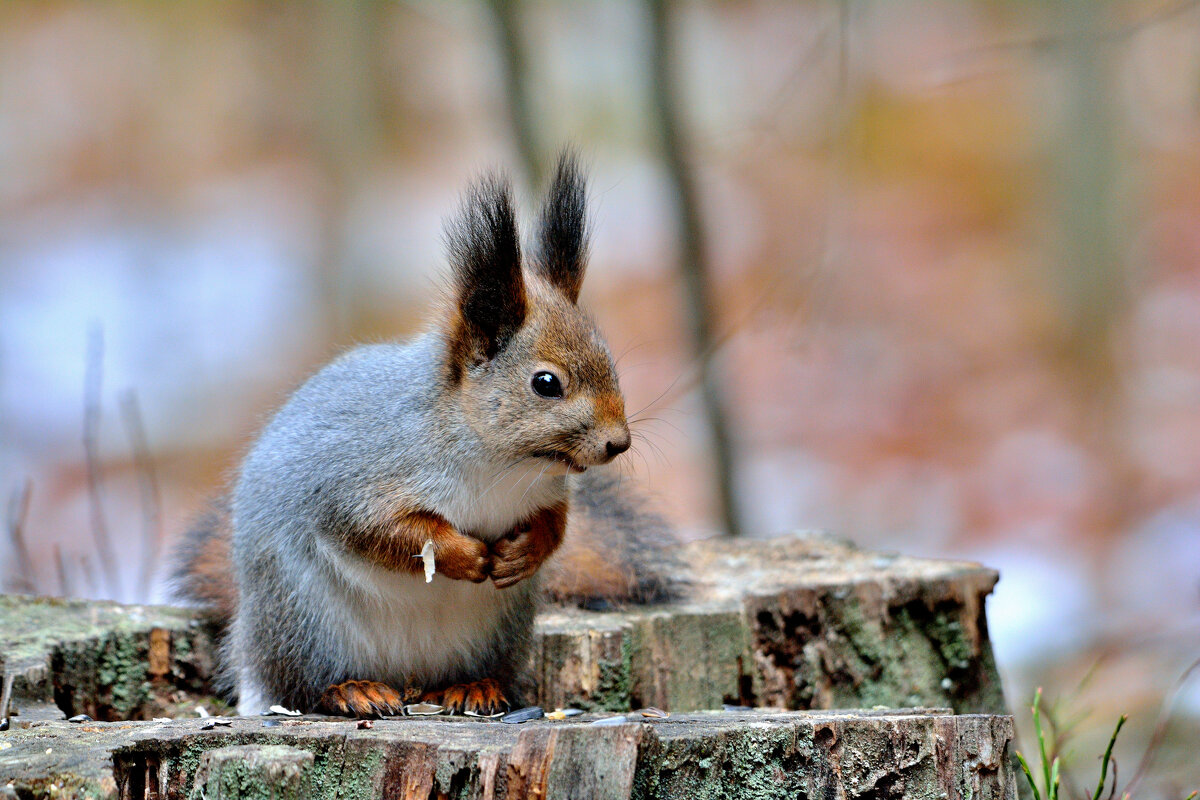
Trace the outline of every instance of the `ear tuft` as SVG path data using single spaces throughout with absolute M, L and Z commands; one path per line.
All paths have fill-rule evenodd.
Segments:
M 574 303 L 578 298 L 586 267 L 589 231 L 586 207 L 586 182 L 574 151 L 565 148 L 559 157 L 550 188 L 541 213 L 539 229 L 539 250 L 535 265 L 537 272 L 559 289 Z
M 522 274 L 519 237 L 508 179 L 498 175 L 487 175 L 472 185 L 465 195 L 458 213 L 448 226 L 446 236 L 453 275 L 459 320 L 455 336 L 456 351 L 460 359 L 486 360 L 495 356 L 523 323 L 526 313 L 526 298 Z

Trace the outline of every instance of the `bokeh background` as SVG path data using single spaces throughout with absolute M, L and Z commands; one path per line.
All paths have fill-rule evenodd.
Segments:
M 532 209 L 542 174 L 561 143 L 575 143 L 591 168 L 595 252 L 583 298 L 608 334 L 645 439 L 628 462 L 687 539 L 738 528 L 748 537 L 819 526 L 873 548 L 981 560 L 1003 572 L 989 618 L 1010 701 L 1020 716 L 1034 685 L 1044 685 L 1070 735 L 1076 773 L 1090 777 L 1117 714 L 1133 715 L 1117 753 L 1125 779 L 1133 773 L 1165 704 L 1173 708 L 1141 797 L 1199 787 L 1200 692 L 1180 679 L 1200 650 L 1200 7 L 1177 0 L 1110 2 L 799 2 L 614 2 L 74 3 L 0 3 L 0 487 L 8 501 L 2 575 L 9 590 L 161 601 L 161 555 L 207 498 L 220 491 L 258 425 L 309 372 L 352 343 L 406 336 L 427 323 L 443 266 L 441 226 L 464 183 L 486 166 L 506 167 Z

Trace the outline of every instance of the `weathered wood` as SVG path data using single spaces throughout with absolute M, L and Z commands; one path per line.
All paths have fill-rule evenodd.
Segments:
M 272 800 L 308 800 L 312 797 L 311 774 L 314 757 L 312 752 L 283 745 L 238 745 L 207 751 L 201 755 L 190 796 L 191 800 L 240 800 L 256 797 Z M 140 793 L 132 786 L 128 794 L 134 799 L 146 796 L 145 786 Z
M 5 678 L 13 678 L 13 703 L 21 721 L 44 717 L 56 707 L 64 717 L 83 713 L 98 719 L 113 720 L 159 716 L 194 706 L 193 697 L 210 699 L 214 649 L 214 634 L 187 609 L 0 595 L 0 660 Z
M 603 613 L 550 607 L 539 616 L 531 669 L 537 688 L 532 701 L 547 708 L 573 705 L 589 710 L 626 710 L 650 705 L 680 711 L 720 707 L 722 703 L 790 708 L 945 706 L 959 712 L 1004 713 L 1005 706 L 987 632 L 983 605 L 997 574 L 976 564 L 917 559 L 866 552 L 820 534 L 795 534 L 771 540 L 720 540 L 695 543 L 682 549 L 690 590 L 685 600 L 660 606 Z M 17 707 L 56 702 L 70 715 L 83 712 L 99 719 L 144 718 L 170 712 L 170 706 L 191 710 L 195 694 L 210 690 L 214 640 L 211 632 L 184 610 L 26 598 L 0 597 L 0 660 L 15 677 Z
M 573 609 L 548 608 L 539 619 L 534 661 L 539 705 L 618 710 L 651 705 L 674 710 L 712 709 L 724 703 L 795 708 L 947 706 L 961 713 L 1005 713 L 1004 699 L 987 632 L 984 604 L 998 577 L 995 572 L 973 563 L 920 559 L 862 551 L 845 542 L 818 534 L 799 533 L 768 540 L 714 540 L 695 543 L 682 549 L 691 588 L 686 600 L 664 606 L 604 614 Z
M 0 751 L 0 772 L 23 797 L 74 797 L 185 800 L 202 786 L 210 799 L 209 786 L 240 786 L 244 796 L 287 797 L 280 788 L 306 785 L 311 798 L 474 798 L 480 800 L 515 800 L 519 798 L 600 798 L 618 800 L 665 798 L 962 798 L 1015 798 L 1014 775 L 1010 769 L 1011 717 L 950 714 L 947 709 L 882 712 L 705 712 L 607 727 L 589 726 L 590 716 L 561 722 L 543 720 L 517 725 L 442 718 L 382 720 L 365 730 L 352 721 L 311 718 L 275 720 L 270 728 L 257 718 L 234 719 L 229 727 L 204 728 L 209 720 L 86 724 L 42 723 L 3 735 L 10 748 Z

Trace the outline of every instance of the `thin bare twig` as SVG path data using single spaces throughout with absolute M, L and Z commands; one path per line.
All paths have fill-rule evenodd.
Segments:
M 155 467 L 149 447 L 142 415 L 135 391 L 131 389 L 124 393 L 120 400 L 120 408 L 124 425 L 129 438 L 137 474 L 142 511 L 142 566 L 138 591 L 146 593 L 154 577 L 161 551 L 162 537 L 161 508 L 161 495 Z
M 3 687 L 0 691 L 0 720 L 7 718 L 13 683 L 15 676 L 12 672 L 4 675 Z
M 60 545 L 55 542 L 53 549 L 60 596 L 66 598 L 74 596 L 73 584 L 70 579 L 64 557 Z
M 103 330 L 98 324 L 89 327 L 85 377 L 83 442 L 85 453 L 87 481 L 92 532 L 107 591 L 114 596 L 119 592 L 119 580 L 115 557 L 105 518 L 100 483 L 101 468 L 99 456 L 98 441 L 101 416 L 101 402 L 104 348 Z
M 93 564 L 93 560 L 87 555 L 81 555 L 78 559 L 79 569 L 83 579 L 83 590 L 79 596 L 94 597 L 99 593 L 99 583 L 97 574 Z
M 1016 53 L 1027 53 L 1038 54 L 1053 53 L 1072 43 L 1071 36 L 1058 33 L 1045 33 L 985 45 L 949 57 L 943 67 L 943 72 L 958 73 L 983 57 L 993 54 Z M 1098 43 L 1111 44 L 1119 43 L 1147 29 L 1200 7 L 1200 0 L 1180 0 L 1180 2 L 1167 4 L 1148 13 L 1143 17 L 1126 23 L 1099 25 L 1092 38 Z M 950 80 L 956 79 L 952 73 Z
M 1126 794 L 1132 795 L 1148 772 L 1155 756 L 1162 743 L 1171 717 L 1171 713 L 1175 702 L 1193 673 L 1200 669 L 1200 657 L 1196 661 L 1192 662 L 1176 680 L 1161 709 L 1148 746 L 1134 774 L 1125 790 Z
M 33 593 L 36 589 L 33 577 L 33 566 L 24 537 L 24 526 L 27 519 L 33 483 L 27 478 L 20 487 L 14 490 L 9 502 L 6 520 L 7 537 L 15 554 L 19 574 L 13 577 L 10 583 L 17 592 Z

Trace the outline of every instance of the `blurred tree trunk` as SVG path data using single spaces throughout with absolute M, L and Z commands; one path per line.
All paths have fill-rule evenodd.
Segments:
M 715 316 L 710 287 L 710 265 L 693 172 L 687 161 L 682 124 L 680 89 L 675 64 L 670 10 L 666 0 L 646 0 L 651 24 L 650 57 L 654 122 L 674 197 L 681 246 L 680 268 L 693 354 L 699 370 L 701 399 L 711 439 L 717 514 L 729 536 L 741 534 L 740 516 L 734 476 L 735 457 L 724 393 L 715 359 L 713 324 Z
M 1129 306 L 1130 284 L 1122 253 L 1126 237 L 1128 212 L 1120 198 L 1120 155 L 1113 101 L 1116 91 L 1113 68 L 1113 36 L 1107 25 L 1113 6 L 1109 2 L 1079 3 L 1062 0 L 1054 8 L 1062 33 L 1061 62 L 1063 103 L 1051 159 L 1059 237 L 1059 260 L 1050 274 L 1062 323 L 1061 351 L 1066 373 L 1072 377 L 1081 414 L 1081 435 L 1103 474 L 1097 513 L 1089 532 L 1106 538 L 1125 533 L 1138 515 L 1137 485 L 1139 473 L 1132 461 L 1126 441 L 1121 370 L 1115 343 Z
M 381 137 L 376 63 L 379 56 L 380 19 L 387 6 L 374 0 L 347 0 L 343 2 L 316 3 L 311 31 L 313 36 L 311 124 L 313 137 L 323 173 L 325 191 L 321 205 L 321 233 L 316 266 L 321 305 L 320 312 L 327 344 L 341 344 L 352 334 L 357 277 L 349 267 L 347 219 L 358 187 L 378 150 Z
M 528 72 L 527 51 L 521 32 L 520 0 L 488 0 L 494 16 L 499 51 L 503 62 L 503 77 L 511 124 L 517 147 L 530 188 L 535 192 L 541 187 L 544 176 L 543 145 L 538 134 L 537 118 L 528 91 Z

